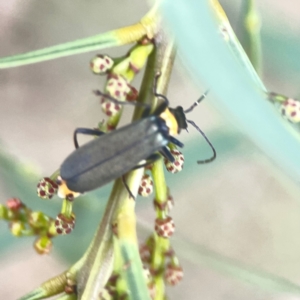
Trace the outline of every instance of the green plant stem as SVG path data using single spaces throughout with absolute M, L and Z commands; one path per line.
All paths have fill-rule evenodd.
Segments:
M 83 299 L 89 299 L 100 292 L 110 274 L 106 268 L 106 280 L 99 280 L 99 274 L 105 265 L 109 264 L 112 268 L 113 254 L 105 257 L 104 252 L 109 250 L 109 253 L 112 253 L 112 236 L 111 225 L 113 221 L 113 217 L 122 206 L 128 197 L 128 193 L 119 179 L 115 184 L 105 212 L 104 217 L 93 241 L 85 257 L 85 264 L 78 274 L 78 295 Z M 166 89 L 174 57 L 174 46 L 173 42 L 167 43 L 165 39 L 161 38 L 159 43 L 157 43 L 157 47 L 149 57 L 146 68 L 141 89 L 138 100 L 148 103 L 153 103 L 154 99 L 153 90 L 153 82 L 155 73 L 158 71 L 164 72 L 159 82 L 159 90 L 163 93 Z M 137 244 L 130 242 L 130 238 L 123 238 L 121 233 L 120 241 L 121 251 L 125 258 L 130 260 L 127 277 L 132 299 L 141 299 L 140 296 L 145 297 L 149 293 L 142 284 L 146 282 L 140 280 L 142 276 L 135 276 L 143 274 L 141 260 L 135 261 L 134 257 L 139 257 Z M 128 174 L 126 181 L 133 194 L 138 191 L 132 185 L 140 180 L 139 176 L 133 176 L 143 169 Z M 139 109 L 141 108 L 137 107 L 133 119 L 138 118 Z M 107 243 L 107 247 L 103 247 L 103 243 Z M 127 231 L 131 234 L 131 229 Z M 140 282 L 135 282 L 136 278 Z
M 113 254 L 112 231 L 111 226 L 115 209 L 118 204 L 116 189 L 119 183 L 117 181 L 114 185 L 113 191 L 107 204 L 104 215 L 98 228 L 91 244 L 83 258 L 84 264 L 80 271 L 78 272 L 77 283 L 78 295 L 80 299 L 87 299 L 95 293 L 99 293 L 106 283 L 111 273 L 113 262 Z
M 130 83 L 135 77 L 136 73 L 131 70 L 129 66 L 130 63 L 136 64 L 138 62 L 132 60 L 130 56 L 128 58 L 115 65 L 111 72 L 114 74 L 118 74 L 122 76 L 127 79 L 127 82 Z M 146 45 L 140 45 L 138 44 L 132 47 L 129 52 L 131 55 L 134 51 L 136 54 L 136 60 L 138 60 L 139 64 L 139 67 L 142 68 L 147 61 L 148 57 L 151 53 L 152 52 L 154 47 L 152 43 L 150 43 Z M 113 127 L 116 128 L 119 122 L 122 115 L 123 110 L 123 106 L 120 111 L 108 119 L 107 124 L 108 124 Z M 130 71 L 131 76 L 125 76 L 129 73 L 127 72 Z
M 280 276 L 275 275 L 253 267 L 213 251 L 202 245 L 196 244 L 187 239 L 183 236 L 176 234 L 172 239 L 172 244 L 176 249 L 176 253 L 178 256 L 199 267 L 205 266 L 216 271 L 217 272 L 235 278 L 241 282 L 252 286 L 255 288 L 260 288 L 267 291 L 293 294 L 300 295 L 300 285 L 294 283 Z M 152 228 L 142 220 L 138 220 L 138 224 L 142 234 L 146 235 L 152 232 Z
M 21 298 L 19 299 L 22 300 L 35 300 L 47 298 L 52 296 L 57 295 L 63 292 L 65 287 L 67 283 L 67 278 L 70 278 L 75 279 L 77 271 L 82 267 L 84 260 L 82 259 L 76 263 L 68 270 L 52 278 L 41 284 L 41 286 L 30 292 Z
M 210 0 L 209 3 L 210 7 L 214 12 L 217 19 L 219 23 L 219 29 L 221 28 L 225 29 L 228 36 L 228 40 L 226 42 L 229 48 L 245 69 L 259 89 L 265 92 L 268 92 L 262 81 L 258 75 L 249 58 L 246 54 L 231 26 L 227 17 L 223 9 L 218 0 Z M 204 4 L 207 6 L 209 4 Z
M 130 299 L 135 300 L 141 299 L 150 300 L 149 294 L 145 279 L 143 275 L 143 267 L 140 259 L 139 252 L 136 229 L 135 202 L 131 197 L 130 199 L 128 192 L 123 188 L 127 193 L 121 197 L 122 201 L 115 215 L 115 220 L 117 220 L 118 228 L 118 240 L 120 247 L 120 251 L 122 255 L 123 263 L 122 267 L 124 271 L 124 275 L 130 294 Z M 132 193 L 136 196 L 144 171 L 143 167 L 129 173 L 125 179 Z
M 152 174 L 154 182 L 155 188 L 155 197 L 156 201 L 162 204 L 167 201 L 167 196 L 168 191 L 164 174 L 164 168 L 163 161 L 161 158 L 160 160 L 154 163 L 152 169 Z M 162 210 L 158 210 L 156 211 L 158 219 L 159 218 L 165 218 L 165 214 Z
M 9 68 L 50 60 L 58 58 L 107 48 L 124 45 L 136 42 L 140 40 L 145 36 L 152 40 L 156 32 L 158 23 L 157 16 L 157 12 L 158 2 L 153 7 L 138 23 L 118 29 L 94 36 L 58 45 L 22 54 L 0 58 L 0 69 Z
M 241 17 L 241 40 L 245 50 L 253 66 L 258 74 L 261 75 L 262 73 L 262 58 L 261 39 L 260 34 L 261 22 L 259 14 L 256 8 L 256 0 L 242 0 Z
M 176 53 L 174 41 L 173 39 L 165 35 L 166 34 L 162 31 L 156 42 L 157 47 L 157 51 L 153 53 L 156 62 L 156 66 L 150 66 L 155 72 L 152 76 L 152 81 L 155 75 L 158 71 L 162 74 L 159 78 L 157 88 L 158 92 L 165 95 L 167 93 L 167 89 L 169 82 Z M 163 162 L 161 158 L 153 164 L 152 171 L 156 195 L 155 198 L 159 203 L 164 203 L 167 199 L 167 194 L 168 192 L 164 174 Z M 151 268 L 156 271 L 161 269 L 164 264 L 164 254 L 169 247 L 170 243 L 169 239 L 158 237 L 154 232 L 154 241 L 155 245 L 154 250 L 153 259 L 151 263 Z M 155 299 L 158 300 L 164 299 L 165 295 L 165 286 L 162 274 L 158 274 L 155 278 Z M 157 106 L 157 98 L 154 98 L 152 103 L 154 103 L 154 108 Z M 164 217 L 161 211 L 158 212 L 158 217 Z M 152 85 L 147 88 L 153 89 L 153 82 Z
M 61 211 L 66 217 L 70 218 L 72 214 L 72 202 L 68 201 L 70 200 L 64 199 L 62 203 L 62 207 Z
M 78 299 L 76 295 L 75 294 L 71 294 L 71 295 L 66 294 L 56 299 L 57 300 L 76 300 Z
M 152 168 L 152 172 L 154 183 L 156 190 L 155 199 L 158 203 L 162 204 L 167 201 L 168 192 L 165 180 L 164 173 L 164 167 L 163 160 L 161 159 L 154 163 Z M 151 264 L 151 268 L 156 271 L 160 271 L 165 264 L 165 258 L 164 254 L 170 247 L 170 239 L 161 237 L 154 233 L 154 249 Z M 165 285 L 163 277 L 160 272 L 154 277 L 155 285 L 155 289 L 156 291 L 155 296 L 155 300 L 160 300 L 164 299 L 165 289 Z M 164 211 L 157 209 L 156 212 L 157 218 L 161 219 L 165 218 Z
M 158 81 L 158 89 L 160 93 L 165 94 L 167 93 L 167 89 L 169 82 L 175 57 L 175 50 L 174 39 L 169 37 L 161 29 L 158 34 L 155 38 L 155 44 L 156 46 L 149 57 L 146 67 L 143 80 L 138 98 L 139 102 L 151 105 L 153 111 L 157 105 L 157 98 L 154 96 L 153 91 L 154 79 L 157 72 L 161 72 L 161 75 Z M 134 113 L 133 117 L 133 121 L 141 118 L 143 108 L 137 107 Z

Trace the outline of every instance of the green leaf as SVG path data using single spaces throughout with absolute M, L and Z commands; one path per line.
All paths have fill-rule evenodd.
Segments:
M 140 19 L 140 21 L 132 25 L 111 31 L 98 35 L 74 41 L 23 54 L 8 57 L 0 58 L 0 68 L 9 68 L 23 65 L 30 64 L 76 54 L 117 46 L 124 45 L 136 42 L 143 38 L 145 36 L 152 38 L 155 34 L 158 20 L 157 19 L 157 2 L 145 16 Z
M 258 74 L 261 74 L 262 68 L 261 43 L 260 32 L 260 28 L 261 22 L 259 14 L 256 8 L 256 0 L 247 0 L 242 2 L 241 13 L 239 25 L 240 31 L 242 38 L 242 43 L 245 50 L 250 60 Z
M 110 31 L 102 34 L 66 43 L 30 52 L 18 55 L 0 58 L 0 69 L 7 68 L 15 67 L 24 65 L 36 63 L 49 60 L 72 55 L 111 47 L 120 45 L 120 41 L 116 36 L 114 31 Z
M 179 49 L 195 81 L 199 82 L 201 80 L 208 86 L 216 97 L 214 103 L 221 110 L 246 134 L 269 156 L 279 164 L 288 175 L 297 179 L 300 175 L 300 137 L 279 115 L 272 105 L 266 101 L 264 91 L 258 87 L 256 82 L 248 69 L 244 67 L 234 54 L 228 48 L 218 31 L 215 21 L 212 17 L 212 11 L 206 1 L 181 0 L 175 1 L 165 0 L 162 5 L 165 16 L 169 22 L 178 42 Z
M 130 299 L 134 300 L 145 299 L 145 300 L 150 299 L 149 292 L 147 287 L 145 278 L 143 272 L 143 268 L 140 259 L 140 255 L 136 244 L 124 240 L 120 242 L 122 256 L 125 262 L 128 262 L 128 267 L 125 272 L 126 276 L 126 280 L 130 293 Z

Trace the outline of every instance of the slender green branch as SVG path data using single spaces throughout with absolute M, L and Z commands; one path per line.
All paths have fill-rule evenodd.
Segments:
M 149 293 L 144 275 L 142 263 L 140 258 L 137 238 L 136 227 L 135 205 L 135 201 L 127 196 L 123 197 L 123 204 L 116 213 L 116 218 L 118 226 L 118 240 L 123 261 L 123 265 L 122 267 L 124 276 L 130 293 L 129 298 L 133 300 L 137 300 L 141 299 L 150 300 Z M 141 168 L 133 172 L 130 172 L 126 179 L 129 185 L 130 190 L 136 195 L 139 187 L 140 182 L 144 173 L 144 169 Z
M 153 180 L 156 188 L 155 195 L 155 199 L 158 203 L 162 204 L 166 202 L 168 197 L 167 192 L 168 194 L 164 173 L 164 167 L 162 159 L 154 163 L 152 170 Z M 160 270 L 165 263 L 165 256 L 161 254 L 164 253 L 169 249 L 170 245 L 170 239 L 158 236 L 155 232 L 154 235 L 154 241 L 155 245 L 154 249 L 151 263 L 151 267 L 155 270 Z M 163 276 L 160 275 L 155 277 L 155 287 L 157 292 L 154 299 L 163 299 L 165 292 L 165 284 Z M 162 211 L 158 211 L 158 215 L 162 220 L 165 216 L 162 215 Z
M 149 293 L 142 275 L 143 273 L 142 266 L 139 257 L 135 230 L 134 211 L 128 208 L 132 207 L 128 198 L 128 193 L 124 187 L 122 182 L 118 181 L 114 185 L 112 194 L 109 200 L 106 212 L 93 242 L 86 256 L 86 262 L 84 268 L 79 272 L 78 285 L 79 295 L 84 299 L 89 299 L 98 293 L 105 283 L 105 281 L 101 280 L 102 287 L 99 283 L 99 274 L 103 265 L 107 265 L 108 262 L 103 255 L 103 249 L 101 250 L 102 244 L 107 242 L 112 248 L 111 238 L 112 234 L 110 226 L 113 222 L 113 215 L 115 215 L 118 221 L 119 235 L 119 242 L 123 256 L 128 260 L 125 264 L 129 263 L 126 275 L 132 299 L 145 299 Z M 149 57 L 139 97 L 139 101 L 150 103 L 154 102 L 153 87 L 154 74 L 158 71 L 166 70 L 164 75 L 161 79 L 159 85 L 160 91 L 165 92 L 168 82 L 174 57 L 174 43 L 166 43 L 166 39 L 160 37 L 160 42 L 157 43 L 157 50 L 152 53 Z M 140 182 L 139 172 L 135 171 L 130 173 L 126 179 L 128 185 L 133 194 L 137 191 L 136 183 Z M 137 107 L 134 119 L 138 115 L 139 107 Z M 112 255 L 109 260 L 112 264 Z
M 148 104 L 152 106 L 152 110 L 156 107 L 157 103 L 157 99 L 153 93 L 153 89 L 154 79 L 157 72 L 162 72 L 158 82 L 158 89 L 161 94 L 166 94 L 170 78 L 175 57 L 175 48 L 174 39 L 166 35 L 161 29 L 159 33 L 155 38 L 156 47 L 152 53 L 149 57 L 146 67 L 143 80 L 140 91 L 138 99 L 139 102 Z M 142 112 L 142 108 L 137 108 L 134 113 L 133 120 L 140 119 Z
M 267 90 L 257 73 L 251 62 L 245 52 L 234 32 L 224 11 L 218 0 L 210 0 L 210 5 L 214 12 L 216 17 L 219 22 L 219 27 L 220 33 L 224 34 L 224 39 L 230 49 L 234 54 L 239 61 L 246 70 L 259 89 L 266 92 Z
M 84 260 L 85 259 L 81 259 L 77 262 L 68 270 L 52 278 L 41 284 L 41 286 L 30 292 L 21 298 L 20 300 L 35 300 L 47 298 L 52 296 L 57 295 L 63 292 L 69 278 L 74 280 L 79 269 L 83 266 Z
M 104 33 L 99 35 L 94 36 L 74 41 L 23 54 L 0 58 L 0 69 L 6 68 L 10 68 L 24 65 L 31 64 L 76 54 L 88 52 L 132 43 L 137 42 L 145 36 L 151 39 L 155 35 L 157 28 L 157 5 L 155 5 L 139 22 L 133 25 Z
M 293 294 L 300 295 L 300 285 L 280 276 L 258 269 L 213 251 L 202 245 L 197 244 L 177 234 L 172 239 L 172 244 L 176 249 L 177 255 L 197 266 L 206 266 L 211 269 L 213 269 L 217 272 L 228 275 L 238 280 L 243 283 L 265 290 L 274 292 L 274 291 Z M 152 232 L 152 228 L 142 220 L 138 220 L 139 231 L 140 229 L 142 234 L 146 235 Z
M 20 300 L 34 300 L 43 299 L 47 297 L 48 297 L 48 296 L 45 291 L 42 287 L 40 287 L 36 289 L 27 294 L 19 299 Z
M 57 300 L 76 300 L 78 299 L 76 295 L 75 294 L 71 294 L 71 295 L 66 294 L 56 299 Z
M 94 36 L 62 44 L 30 52 L 23 54 L 1 58 L 0 59 L 0 69 L 16 67 L 24 65 L 31 64 L 54 59 L 73 55 L 106 48 L 120 45 L 120 41 L 118 40 L 116 35 L 114 31 L 109 32 Z
M 249 58 L 257 73 L 261 76 L 262 68 L 262 58 L 261 39 L 260 34 L 261 22 L 259 14 L 256 8 L 255 0 L 242 0 L 241 19 L 241 40 L 245 50 Z
M 112 239 L 113 235 L 111 227 L 113 219 L 114 212 L 118 203 L 116 199 L 117 196 L 115 191 L 118 184 L 117 181 L 114 186 L 113 191 L 107 204 L 104 214 L 104 216 L 97 230 L 94 238 L 89 248 L 83 257 L 84 265 L 78 273 L 77 280 L 77 288 L 80 299 L 93 299 L 88 297 L 95 292 L 99 294 L 99 292 L 105 285 L 111 273 L 113 262 L 113 246 Z M 93 284 L 95 284 L 96 292 L 93 288 Z

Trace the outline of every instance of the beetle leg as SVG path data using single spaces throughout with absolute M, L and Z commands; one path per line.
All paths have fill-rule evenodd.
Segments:
M 176 161 L 175 160 L 169 149 L 167 147 L 163 147 L 159 152 L 168 160 L 172 162 Z
M 168 139 L 169 141 L 170 142 L 181 148 L 185 145 L 182 143 L 177 139 L 171 136 L 170 135 Z
M 166 96 L 163 95 L 158 93 L 157 90 L 157 86 L 158 78 L 162 75 L 160 74 L 162 73 L 158 72 L 155 77 L 154 82 L 153 89 L 153 93 L 156 97 L 161 98 L 165 101 L 160 105 L 157 108 L 153 113 L 153 114 L 157 116 L 159 115 L 167 109 L 169 105 L 169 101 Z
M 153 163 L 157 160 L 161 158 L 161 156 L 157 153 L 155 153 L 151 155 L 147 158 L 145 163 L 141 164 L 138 165 L 131 169 L 131 170 L 135 170 L 141 168 L 143 168 Z
M 162 157 L 157 153 L 153 153 L 155 154 L 150 155 L 147 159 L 145 163 L 135 166 L 135 167 L 131 169 L 134 170 L 148 166 L 150 164 L 151 164 L 160 158 Z M 125 176 L 123 174 L 122 179 L 122 181 L 130 196 L 131 197 L 135 200 L 135 198 L 129 188 L 125 180 Z
M 108 94 L 104 93 L 99 90 L 95 90 L 94 93 L 97 96 L 101 96 L 107 99 L 116 104 L 123 105 L 141 106 L 148 110 L 150 114 L 150 112 L 151 108 L 149 104 L 137 102 L 122 101 L 117 99 L 113 97 Z
M 99 131 L 101 130 L 86 128 L 77 128 L 74 132 L 73 136 L 74 144 L 76 149 L 79 148 L 78 140 L 77 139 L 77 135 L 79 134 L 94 135 L 99 136 L 105 134 L 105 132 Z
M 128 192 L 130 197 L 134 200 L 135 200 L 135 197 L 130 190 L 129 187 L 126 182 L 124 174 L 122 177 L 122 181 L 125 187 Z

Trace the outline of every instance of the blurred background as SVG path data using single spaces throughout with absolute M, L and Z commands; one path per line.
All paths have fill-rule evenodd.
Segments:
M 210 150 L 199 134 L 191 129 L 189 134 L 183 133 L 179 139 L 185 143 L 185 167 L 181 173 L 167 177 L 168 185 L 175 200 L 175 207 L 172 212 L 176 227 L 176 242 L 174 246 L 184 268 L 185 276 L 181 284 L 168 290 L 169 299 L 233 300 L 238 299 L 265 300 L 294 300 L 300 297 L 257 287 L 218 270 L 204 260 L 203 264 L 195 264 L 185 251 L 186 246 L 192 244 L 196 252 L 216 253 L 255 269 L 270 273 L 300 284 L 300 208 L 298 183 L 289 178 L 263 153 L 217 108 L 210 105 L 209 97 L 188 117 L 197 123 L 207 135 L 217 150 L 218 158 L 213 163 L 199 166 L 195 160 L 210 157 Z M 1 144 L 0 171 L 0 204 L 10 197 L 20 197 L 31 209 L 47 211 L 53 217 L 59 212 L 61 203 L 57 198 L 48 202 L 43 201 L 36 196 L 35 189 L 38 177 L 50 176 L 73 149 L 72 134 L 75 127 L 93 127 L 105 117 L 101 110 L 98 99 L 92 94 L 92 90 L 103 87 L 104 77 L 94 76 L 89 69 L 89 61 L 98 51 L 11 69 L 0 70 L 0 139 Z M 147 1 L 129 0 L 120 1 L 98 0 L 81 1 L 35 0 L 0 0 L 0 57 L 21 53 L 98 34 L 137 22 L 148 10 Z M 77 217 L 76 230 L 69 236 L 54 238 L 54 249 L 50 255 L 38 256 L 32 247 L 34 238 L 15 238 L 11 236 L 6 223 L 0 221 L 0 299 L 15 300 L 47 279 L 65 270 L 67 266 L 81 257 L 90 241 L 98 224 L 112 185 L 108 186 L 76 200 L 75 211 Z M 299 98 L 300 39 L 299 1 L 293 0 L 280 1 L 262 0 L 258 4 L 262 20 L 262 39 L 264 70 L 263 79 L 269 90 Z M 194 86 L 182 62 L 177 60 L 168 93 L 172 106 L 181 105 L 187 108 L 207 87 L 200 90 Z M 154 216 L 151 199 L 138 198 L 137 203 L 137 217 L 152 228 Z M 221 1 L 234 29 L 239 32 L 241 0 Z M 124 55 L 129 47 L 102 50 L 112 56 Z M 138 88 L 141 77 L 132 84 Z

